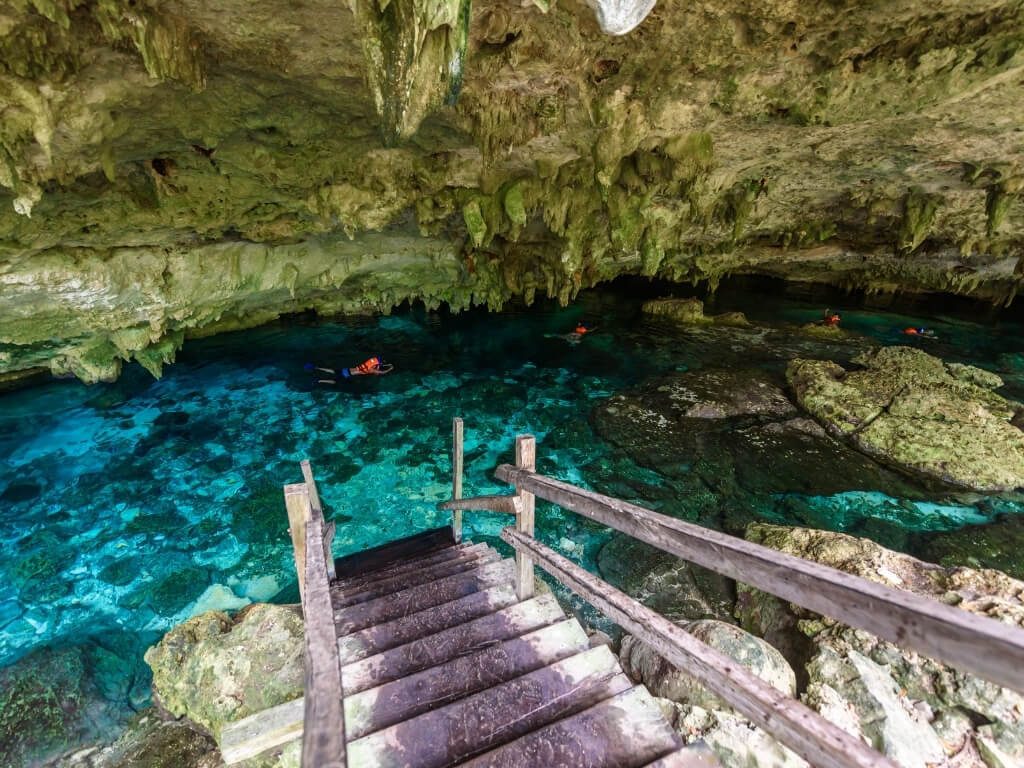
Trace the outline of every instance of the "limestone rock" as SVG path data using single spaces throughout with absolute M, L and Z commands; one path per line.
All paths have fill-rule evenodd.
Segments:
M 707 709 L 694 705 L 682 704 L 661 698 L 656 700 L 672 726 L 677 729 L 685 743 L 691 744 L 702 740 L 708 745 L 723 766 L 742 766 L 746 768 L 808 768 L 808 763 L 763 731 L 744 718 L 730 711 Z
M 888 347 L 863 353 L 853 361 L 865 367 L 849 372 L 834 363 L 817 360 L 793 360 L 787 369 L 787 377 L 799 404 L 835 435 L 845 438 L 858 449 L 908 473 L 982 491 L 1008 490 L 1024 485 L 1024 432 L 1009 423 L 1019 407 L 988 389 L 995 380 L 963 368 L 950 370 L 937 358 L 909 347 Z
M 807 704 L 854 735 L 864 735 L 873 747 L 907 768 L 927 768 L 946 757 L 941 742 L 920 710 L 916 709 L 884 667 L 880 666 L 856 651 L 851 651 L 842 658 L 832 648 L 825 647 L 808 664 L 810 683 L 803 697 Z
M 642 306 L 642 311 L 650 314 L 665 316 L 682 323 L 693 324 L 710 324 L 730 326 L 748 326 L 749 322 L 741 312 L 731 312 L 720 315 L 710 316 L 705 315 L 702 301 L 695 298 L 685 298 L 681 299 L 661 299 L 646 301 Z
M 741 589 L 739 604 L 746 616 L 757 616 L 757 630 L 780 635 L 796 632 L 804 635 L 804 650 L 811 682 L 806 693 L 808 703 L 853 733 L 865 733 L 875 746 L 909 765 L 923 765 L 917 758 L 960 760 L 949 765 L 970 765 L 969 758 L 976 753 L 985 754 L 986 744 L 998 739 L 1002 755 L 1024 747 L 1024 698 L 1020 694 L 888 643 L 866 632 L 846 627 L 755 590 Z M 884 548 L 872 542 L 833 532 L 757 524 L 748 527 L 748 540 L 884 584 L 929 597 L 1017 626 L 1024 626 L 1024 583 L 996 571 L 964 568 L 943 568 Z M 997 734 L 964 723 L 957 713 L 968 712 L 1001 726 Z M 908 753 L 900 744 L 909 737 L 921 748 Z M 936 742 L 925 728 L 946 741 L 948 748 L 935 749 Z
M 795 674 L 781 654 L 767 643 L 730 624 L 713 620 L 703 620 L 680 624 L 684 629 L 698 639 L 724 654 L 788 696 L 794 696 L 796 689 Z M 707 690 L 699 681 L 670 663 L 633 635 L 623 637 L 620 653 L 620 661 L 627 674 L 646 685 L 652 694 L 683 704 L 699 706 L 712 709 L 728 709 L 727 705 Z
M 598 565 L 602 578 L 672 621 L 689 621 L 701 619 L 714 619 L 731 621 L 735 599 L 734 586 L 730 579 L 622 534 L 615 534 L 601 549 L 598 556 Z
M 238 615 L 235 625 L 225 613 L 209 612 L 191 619 L 169 631 L 159 644 L 147 650 L 145 660 L 153 669 L 153 697 L 165 710 L 178 717 L 185 717 L 208 731 L 217 739 L 224 725 L 256 712 L 302 695 L 304 683 L 303 650 L 303 621 L 292 608 L 265 604 L 253 604 Z

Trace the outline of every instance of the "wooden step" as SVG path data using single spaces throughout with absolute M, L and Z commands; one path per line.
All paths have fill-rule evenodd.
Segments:
M 384 578 L 419 569 L 419 568 L 462 557 L 478 555 L 491 550 L 489 546 L 483 543 L 476 544 L 464 543 L 430 552 L 424 555 L 407 559 L 387 567 L 364 573 L 344 579 L 339 579 L 332 583 L 332 588 L 337 587 L 344 590 L 354 590 Z
M 334 617 L 338 634 L 346 634 L 440 605 L 504 582 L 511 582 L 514 575 L 515 560 L 507 559 L 481 566 L 470 571 L 454 575 L 360 603 L 335 610 Z
M 447 662 L 456 657 L 477 651 L 487 646 L 525 634 L 565 619 L 565 615 L 552 594 L 545 594 L 457 626 L 426 636 L 384 652 L 348 664 L 342 667 L 343 689 L 348 696 Z
M 450 525 L 422 532 L 346 556 L 335 560 L 336 579 L 344 579 L 381 568 L 409 558 L 426 554 L 432 551 L 451 546 L 456 544 Z
M 339 658 L 344 665 L 411 642 L 419 638 L 452 628 L 511 606 L 518 601 L 512 583 L 505 583 L 477 592 L 442 605 L 431 607 L 416 613 L 345 635 L 338 639 Z
M 458 558 L 446 560 L 409 572 L 403 573 L 376 581 L 350 591 L 348 588 L 331 588 L 332 604 L 337 608 L 356 604 L 432 581 L 436 581 L 451 575 L 471 570 L 482 565 L 500 560 L 501 556 L 496 551 L 489 549 L 485 553 L 472 555 L 464 559 Z
M 683 747 L 649 764 L 644 768 L 722 768 L 721 764 L 712 750 L 702 741 L 698 741 Z
M 640 768 L 653 759 L 680 748 L 681 740 L 668 724 L 661 711 L 643 686 L 637 686 L 590 708 L 530 733 L 517 740 L 462 764 L 463 768 L 548 768 L 552 766 L 572 766 L 576 768 Z
M 450 766 L 520 737 L 556 720 L 576 713 L 633 687 L 619 668 L 615 658 L 606 646 L 591 649 L 422 715 L 353 741 L 347 747 L 348 768 L 440 768 Z
M 566 619 L 561 622 L 536 630 L 521 637 L 515 637 L 381 686 L 353 695 L 346 694 L 344 702 L 346 737 L 353 740 L 492 687 L 589 649 L 588 637 L 576 619 Z

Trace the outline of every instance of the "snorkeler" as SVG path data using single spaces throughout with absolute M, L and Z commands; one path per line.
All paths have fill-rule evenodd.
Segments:
M 581 322 L 576 324 L 573 331 L 565 334 L 545 334 L 545 338 L 559 338 L 574 344 L 579 343 L 585 334 L 595 332 L 596 327 Z
M 938 336 L 934 330 L 923 327 L 917 328 L 909 327 L 902 330 L 902 334 L 934 339 Z
M 823 314 L 821 324 L 827 326 L 838 326 L 841 320 L 841 315 L 837 312 L 833 313 L 830 308 L 826 308 Z
M 384 375 L 390 373 L 394 368 L 393 364 L 386 363 L 378 357 L 372 357 L 360 365 L 350 368 L 342 368 L 341 373 L 343 378 L 348 378 L 352 376 L 367 375 Z M 307 363 L 304 370 L 316 370 L 325 372 L 334 375 L 338 374 L 335 370 L 323 367 L 315 366 L 311 363 Z M 335 384 L 338 382 L 334 379 L 318 379 L 317 384 Z

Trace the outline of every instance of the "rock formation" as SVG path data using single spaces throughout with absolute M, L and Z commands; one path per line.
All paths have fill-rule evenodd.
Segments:
M 910 473 L 977 490 L 988 491 L 1011 490 L 1024 485 L 1024 431 L 1010 423 L 1022 406 L 992 392 L 1003 383 L 997 375 L 971 366 L 946 363 L 922 351 L 907 347 L 886 347 L 861 354 L 852 361 L 863 367 L 849 372 L 833 362 L 795 359 L 788 366 L 787 377 L 799 404 L 836 436 L 845 438 L 866 453 Z
M 0 376 L 46 369 L 91 381 L 115 377 L 123 360 L 136 360 L 156 375 L 189 337 L 259 324 L 287 312 L 385 311 L 408 298 L 460 308 L 546 294 L 568 302 L 581 288 L 627 273 L 694 282 L 746 271 L 879 290 L 950 291 L 1001 303 L 1019 288 L 1023 205 L 1020 36 L 1024 9 L 1006 0 L 830 4 L 810 12 L 786 3 L 660 3 L 612 0 L 519 3 L 409 0 L 303 3 L 176 0 L 11 0 L 0 9 Z

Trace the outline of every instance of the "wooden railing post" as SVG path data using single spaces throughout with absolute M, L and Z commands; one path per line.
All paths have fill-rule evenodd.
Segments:
M 525 552 L 516 549 L 516 573 L 515 586 L 517 597 L 520 601 L 534 597 L 534 587 L 533 560 Z M 516 530 L 532 538 L 535 531 L 535 497 L 533 493 L 519 490 L 518 494 L 521 504 L 520 508 L 516 515 Z M 536 442 L 533 435 L 517 435 L 515 446 L 515 463 L 517 468 L 535 471 Z
M 312 509 L 308 486 L 304 483 L 284 484 L 284 496 L 288 518 L 300 593 L 300 598 L 305 606 L 305 592 L 306 534 L 307 523 L 312 519 Z
M 458 500 L 462 498 L 463 450 L 463 420 L 456 416 L 453 420 L 453 442 L 452 455 L 453 481 L 452 500 Z M 452 531 L 455 542 L 459 544 L 462 540 L 462 519 L 463 513 L 461 509 L 452 510 Z
M 319 496 L 318 491 L 309 460 L 302 460 L 300 464 L 305 482 L 307 486 L 313 515 L 322 521 L 324 521 L 323 511 Z M 323 533 L 323 544 L 325 561 L 327 565 L 328 580 L 333 581 L 336 577 L 332 547 L 336 526 L 334 522 L 328 523 L 324 522 Z

